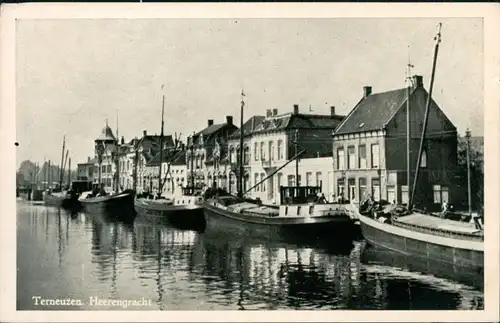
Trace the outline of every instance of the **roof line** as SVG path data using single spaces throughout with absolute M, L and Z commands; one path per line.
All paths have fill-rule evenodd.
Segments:
M 358 109 L 360 104 L 366 97 L 362 97 L 355 106 L 348 114 L 339 124 L 333 131 L 335 135 L 338 130 L 340 130 L 347 121 L 351 116 L 354 112 L 354 111 Z
M 401 109 L 402 107 L 409 99 L 414 93 L 416 91 L 417 87 L 414 87 L 411 91 L 409 95 L 407 95 L 405 99 L 392 115 L 388 118 L 386 122 L 383 123 L 383 127 L 385 127 L 388 123 L 392 121 L 392 120 Z M 406 86 L 405 88 L 401 88 L 403 89 L 407 89 Z M 399 90 L 401 90 L 400 88 Z

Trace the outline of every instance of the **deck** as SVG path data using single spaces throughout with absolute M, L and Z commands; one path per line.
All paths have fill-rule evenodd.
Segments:
M 414 225 L 433 229 L 437 229 L 447 231 L 468 234 L 478 234 L 481 230 L 476 229 L 473 223 L 455 221 L 447 219 L 443 219 L 438 217 L 421 214 L 413 214 L 404 216 L 398 218 L 396 221 L 405 224 Z

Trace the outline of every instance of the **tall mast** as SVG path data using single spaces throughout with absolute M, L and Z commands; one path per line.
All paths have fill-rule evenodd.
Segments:
M 191 187 L 194 188 L 194 132 L 193 135 L 191 137 L 191 144 L 190 148 L 191 154 L 190 153 L 191 159 Z
M 63 139 L 62 151 L 61 160 L 59 173 L 59 186 L 62 190 L 62 182 L 63 172 L 62 174 L 63 168 L 64 157 L 65 147 L 65 136 L 64 134 Z
M 419 172 L 421 163 L 421 159 L 426 130 L 428 121 L 428 117 L 430 108 L 432 93 L 434 82 L 435 72 L 437 60 L 437 57 L 439 49 L 439 45 L 441 41 L 441 29 L 442 25 L 440 22 L 438 25 L 438 30 L 436 35 L 434 39 L 436 42 L 434 52 L 433 62 L 432 67 L 430 84 L 428 97 L 427 99 L 423 127 L 421 136 L 419 149 L 417 161 L 417 166 L 413 186 L 412 193 L 411 197 L 409 201 L 409 205 L 411 205 L 414 199 L 416 188 L 418 181 Z
M 162 177 L 162 170 L 163 150 L 163 146 L 164 126 L 164 107 L 165 97 L 163 92 L 162 94 L 162 113 L 161 122 L 160 143 L 160 157 L 159 164 L 158 185 L 158 196 L 161 196 L 161 189 L 162 185 L 161 184 L 162 180 L 161 175 Z M 161 89 L 163 90 L 164 85 L 162 85 Z
M 241 98 L 240 119 L 240 140 L 239 161 L 238 182 L 238 197 L 242 198 L 243 196 L 243 174 L 244 170 L 243 161 L 243 142 L 244 142 L 243 138 L 244 134 L 243 135 L 244 128 L 243 130 L 244 116 L 244 106 L 245 104 L 244 99 L 245 95 L 242 86 Z
M 407 73 L 406 77 L 407 87 L 407 96 L 406 117 L 406 121 L 407 143 L 406 141 L 407 149 L 407 177 L 408 199 L 408 208 L 411 209 L 410 199 L 411 195 L 411 163 L 411 120 L 410 101 L 410 97 L 412 84 L 412 80 L 411 69 L 415 66 L 411 64 L 410 55 L 410 51 L 408 55 Z
M 52 180 L 51 164 L 51 160 L 49 158 L 48 163 L 48 186 L 49 190 L 51 188 Z
M 119 136 L 118 117 L 118 112 L 117 110 L 116 119 L 116 151 L 115 155 L 116 171 L 116 177 L 115 188 L 115 192 L 118 192 L 119 190 L 120 171 L 119 166 L 119 151 L 120 153 L 119 145 L 120 141 L 119 140 Z
M 68 156 L 69 150 L 66 150 L 65 159 L 62 170 L 61 188 L 62 190 L 62 183 L 64 180 L 64 174 L 66 167 L 66 165 L 68 161 Z
M 68 171 L 68 187 L 71 187 L 71 157 L 69 158 Z

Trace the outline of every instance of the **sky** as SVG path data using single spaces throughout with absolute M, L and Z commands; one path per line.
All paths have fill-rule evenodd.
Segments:
M 335 106 L 338 114 L 347 115 L 361 98 L 363 86 L 372 86 L 374 93 L 405 87 L 406 68 L 409 58 L 414 67 L 412 73 L 423 76 L 425 88 L 429 86 L 437 22 L 443 23 L 433 97 L 462 135 L 468 127 L 474 135 L 482 136 L 484 131 L 483 92 L 483 21 L 475 18 L 451 19 L 322 18 L 302 19 L 106 19 L 18 20 L 16 36 L 16 92 L 17 166 L 26 159 L 42 163 L 45 159 L 60 163 L 62 141 L 64 134 L 73 166 L 93 155 L 94 139 L 98 137 L 107 120 L 115 135 L 118 121 L 119 137 L 124 136 L 126 141 L 142 136 L 143 130 L 160 134 L 162 99 L 165 95 L 165 134 L 181 133 L 184 140 L 191 132 L 203 130 L 209 118 L 220 124 L 230 114 L 239 125 L 240 92 L 243 86 L 246 96 L 245 120 L 254 115 L 265 115 L 266 109 L 278 109 L 279 113 L 292 112 L 294 104 L 299 104 L 301 112 L 308 112 L 311 105 L 314 114 L 329 114 L 329 106 Z

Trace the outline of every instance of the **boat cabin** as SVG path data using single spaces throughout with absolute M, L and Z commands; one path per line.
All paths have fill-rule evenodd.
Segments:
M 327 203 L 326 199 L 321 194 L 321 186 L 280 186 L 280 194 L 281 198 L 280 205 L 301 204 L 313 203 L 317 203 L 321 200 L 322 203 Z
M 174 200 L 173 204 L 176 205 L 201 205 L 203 202 L 203 198 L 201 189 L 196 187 L 188 186 L 182 188 L 182 195 L 178 197 L 175 197 Z

